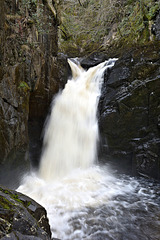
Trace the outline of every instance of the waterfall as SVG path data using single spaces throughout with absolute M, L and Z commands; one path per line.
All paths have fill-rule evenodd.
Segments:
M 59 93 L 53 102 L 50 117 L 45 129 L 44 144 L 44 149 L 42 155 L 39 173 L 40 177 L 48 181 L 52 181 L 54 179 L 60 178 L 68 174 L 73 170 L 79 168 L 87 168 L 93 164 L 96 160 L 97 152 L 98 129 L 97 112 L 97 108 L 103 81 L 104 70 L 113 66 L 116 60 L 114 59 L 106 61 L 86 71 L 79 65 L 78 65 L 69 59 L 67 59 L 72 71 L 72 79 L 68 81 L 63 91 Z
M 116 59 L 112 59 L 91 68 L 87 72 L 77 64 L 70 60 L 68 61 L 72 70 L 72 79 L 69 79 L 63 91 L 59 93 L 53 102 L 50 116 L 45 129 L 43 153 L 41 159 L 40 170 L 36 173 L 32 172 L 25 176 L 21 185 L 17 190 L 29 196 L 46 208 L 52 233 L 52 237 L 64 240 L 86 240 L 109 239 L 113 240 L 128 239 L 137 240 L 160 239 L 159 227 L 160 225 L 159 215 L 160 209 L 160 186 L 149 181 L 118 174 L 117 177 L 113 174 L 113 170 L 107 165 L 99 166 L 98 164 L 94 164 L 96 160 L 96 146 L 98 139 L 98 131 L 97 108 L 103 81 L 103 77 L 104 71 L 114 65 Z

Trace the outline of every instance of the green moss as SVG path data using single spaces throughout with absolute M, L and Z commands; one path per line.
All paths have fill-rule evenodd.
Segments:
M 0 191 L 6 194 L 9 194 L 10 192 L 8 190 L 4 189 L 1 187 L 0 186 Z
M 154 40 L 155 38 L 151 31 L 151 27 L 155 18 L 157 14 L 160 9 L 160 1 L 150 0 L 141 0 L 137 1 L 131 0 L 122 1 L 114 0 L 116 1 L 102 0 L 104 1 L 97 0 L 89 1 L 86 7 L 78 5 L 78 1 L 73 5 L 71 0 L 70 0 L 62 4 L 61 8 L 62 19 L 62 23 L 60 27 L 59 36 L 59 46 L 61 51 L 70 55 L 84 55 L 92 52 L 101 48 L 101 50 L 107 50 L 116 45 L 118 49 L 123 45 L 124 47 L 128 46 L 132 47 L 136 45 L 142 45 Z
M 0 195 L 0 207 L 1 207 L 8 210 L 13 211 L 13 206 L 16 206 L 18 204 L 20 204 L 27 208 L 28 207 L 30 206 L 32 202 L 31 201 L 21 200 L 19 194 L 15 193 L 17 192 L 14 193 L 11 191 L 4 189 L 0 187 L 0 191 L 8 195 L 9 195 L 9 197 L 15 201 L 17 201 L 14 203 L 6 199 L 6 197 Z M 17 204 L 15 203 L 17 202 Z
M 9 193 L 10 197 L 18 202 L 23 204 L 23 201 L 19 199 L 19 198 L 18 194 L 15 194 Z
M 7 190 L 2 191 L 6 194 L 8 194 L 10 192 Z
M 31 204 L 31 201 L 28 201 L 26 205 L 28 208 Z
M 16 200 L 18 202 L 23 203 L 23 201 L 19 199 L 19 195 L 15 193 L 14 195 L 11 191 L 1 188 L 0 186 L 0 191 L 8 195 L 14 200 Z M 13 203 L 10 204 L 15 205 Z M 6 200 L 6 201 L 10 202 L 7 200 Z M 0 197 L 2 197 L 1 195 Z M 5 199 L 5 198 L 4 197 L 4 199 Z
M 121 38 L 122 38 L 124 43 L 128 44 L 132 44 L 132 45 L 136 43 L 143 44 L 149 42 L 151 33 L 150 28 L 150 21 L 155 17 L 157 13 L 160 8 L 160 3 L 156 2 L 152 0 L 142 0 L 140 1 L 135 1 L 128 6 L 126 12 L 127 16 L 123 18 L 118 28 L 119 28 L 119 34 Z
M 156 15 L 160 7 L 159 5 L 160 5 L 158 2 L 153 3 L 156 4 L 151 6 L 150 6 L 149 10 L 146 15 L 148 20 L 152 20 Z
M 26 82 L 22 81 L 21 81 L 18 88 L 23 89 L 25 91 L 31 90 L 30 89 L 30 88 Z
M 0 206 L 5 209 L 10 210 L 13 206 L 14 204 L 5 198 L 6 197 L 0 196 Z

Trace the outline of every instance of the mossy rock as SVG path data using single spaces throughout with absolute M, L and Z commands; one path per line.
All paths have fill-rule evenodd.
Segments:
M 38 239 L 47 240 L 51 239 L 51 233 L 45 209 L 33 200 L 26 196 L 22 194 L 15 191 L 0 187 L 0 238 L 2 238 L 6 236 L 13 235 L 14 237 L 13 233 L 17 233 L 14 235 L 18 235 L 22 236 L 18 239 L 31 239 L 34 237 L 38 240 Z M 10 238 L 12 239 L 16 239 L 18 238 Z
M 31 90 L 27 83 L 23 81 L 21 81 L 18 87 L 20 89 L 21 89 L 26 92 Z

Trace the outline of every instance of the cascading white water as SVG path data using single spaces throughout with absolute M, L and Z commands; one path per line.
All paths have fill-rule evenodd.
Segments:
M 22 184 L 17 190 L 29 196 L 38 202 L 46 208 L 53 237 L 63 240 L 133 240 L 137 240 L 160 239 L 159 229 L 160 223 L 158 212 L 160 211 L 159 205 L 160 199 L 154 196 L 160 196 L 159 186 L 154 189 L 150 182 L 146 184 L 136 179 L 125 176 L 117 178 L 113 176 L 110 168 L 105 166 L 101 167 L 95 164 L 96 158 L 96 145 L 98 138 L 98 125 L 96 115 L 98 102 L 105 69 L 112 67 L 117 59 L 112 59 L 97 66 L 85 71 L 73 62 L 69 60 L 72 71 L 73 78 L 67 82 L 65 88 L 55 99 L 53 103 L 51 114 L 46 126 L 44 140 L 44 148 L 38 173 L 31 173 L 24 177 Z M 150 219 L 155 222 L 154 228 L 150 225 Z
M 116 59 L 113 59 L 102 63 L 97 66 L 93 67 L 86 71 L 69 59 L 68 62 L 71 68 L 73 77 L 67 83 L 64 89 L 56 98 L 53 103 L 51 115 L 47 124 L 45 132 L 44 143 L 45 147 L 42 156 L 40 168 L 40 177 L 46 180 L 51 180 L 65 176 L 74 169 L 81 168 L 87 168 L 95 162 L 96 158 L 96 145 L 98 138 L 98 125 L 96 116 L 97 106 L 99 100 L 101 87 L 103 80 L 103 74 L 105 69 L 113 66 Z

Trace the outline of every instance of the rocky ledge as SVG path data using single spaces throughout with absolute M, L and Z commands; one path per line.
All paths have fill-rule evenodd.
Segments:
M 20 193 L 13 190 L 10 190 L 0 187 L 0 239 L 4 240 L 8 239 L 15 240 L 19 239 L 20 240 L 47 240 L 51 239 L 51 233 L 46 212 L 46 210 L 41 206 L 33 200 L 26 196 Z

